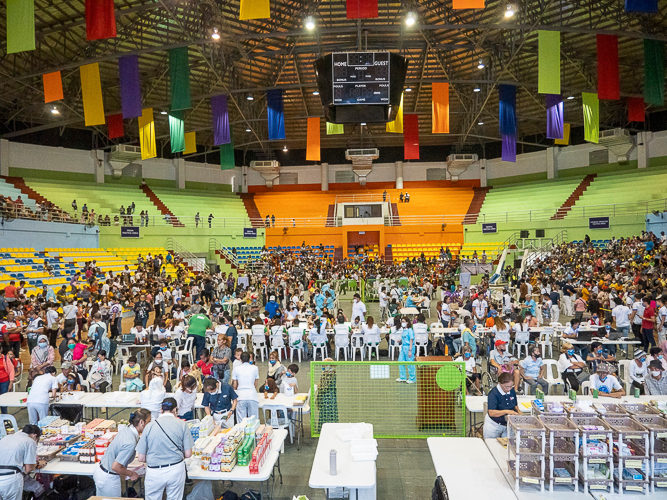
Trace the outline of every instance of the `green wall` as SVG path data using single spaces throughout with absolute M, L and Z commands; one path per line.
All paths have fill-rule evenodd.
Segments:
M 16 168 L 10 167 L 9 174 L 11 176 L 27 178 L 44 179 L 60 181 L 67 181 L 67 180 L 83 182 L 95 182 L 95 178 L 94 174 L 87 174 L 72 172 L 57 171 L 36 169 L 32 169 Z

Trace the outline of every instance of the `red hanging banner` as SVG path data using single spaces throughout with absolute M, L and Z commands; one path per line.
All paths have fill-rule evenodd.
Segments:
M 418 114 L 404 114 L 403 121 L 404 147 L 404 159 L 409 160 L 419 160 L 419 131 Z
M 85 0 L 85 12 L 86 22 L 87 40 L 98 40 L 102 39 L 113 38 L 117 36 L 116 29 L 116 24 L 113 0 Z
M 122 137 L 124 136 L 123 113 L 106 116 L 108 129 L 109 139 L 113 139 Z
M 645 122 L 645 103 L 643 97 L 629 97 L 628 100 L 628 120 L 631 122 Z
M 378 18 L 378 0 L 347 0 L 347 19 Z
M 614 35 L 597 35 L 597 65 L 598 87 L 598 99 L 611 100 L 620 100 L 619 62 L 618 49 L 618 37 Z

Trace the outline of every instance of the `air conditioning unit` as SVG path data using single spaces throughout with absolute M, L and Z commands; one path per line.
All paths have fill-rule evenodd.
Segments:
M 629 151 L 634 147 L 634 140 L 629 131 L 621 128 L 615 128 L 613 129 L 601 131 L 599 135 L 599 144 L 605 147 L 615 155 L 619 163 L 627 163 Z
M 466 171 L 471 164 L 478 161 L 478 154 L 452 154 L 447 157 L 447 170 L 451 177 L 452 182 L 457 182 L 461 174 Z
M 365 187 L 368 175 L 372 170 L 372 161 L 379 158 L 379 150 L 375 148 L 369 148 L 367 149 L 352 149 L 346 150 L 346 159 L 352 161 L 354 174 L 357 175 L 360 185 Z
M 128 163 L 141 159 L 141 146 L 126 145 L 120 144 L 122 145 L 116 145 L 112 147 L 109 153 L 109 161 L 121 162 Z
M 250 167 L 260 173 L 264 179 L 267 187 L 272 188 L 275 180 L 279 177 L 280 173 L 280 163 L 275 160 L 269 160 L 267 161 L 253 161 L 250 163 Z

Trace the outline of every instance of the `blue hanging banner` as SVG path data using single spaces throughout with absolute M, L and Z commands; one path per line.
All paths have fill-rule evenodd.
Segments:
M 285 127 L 283 105 L 283 93 L 282 89 L 272 89 L 267 91 L 268 123 L 269 140 L 278 140 L 285 139 Z
M 499 85 L 499 130 L 501 135 L 511 135 L 516 136 L 517 130 L 516 105 L 516 87 L 512 85 Z
M 646 13 L 658 13 L 658 0 L 625 0 L 625 12 Z

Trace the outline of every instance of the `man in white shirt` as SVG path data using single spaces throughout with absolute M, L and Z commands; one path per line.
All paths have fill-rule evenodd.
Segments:
M 634 335 L 637 339 L 641 339 L 642 337 L 641 327 L 642 323 L 642 319 L 644 312 L 644 308 L 641 294 L 635 294 L 635 301 L 632 307 L 632 313 L 630 318 L 632 323 L 632 330 Z
M 49 392 L 54 399 L 58 388 L 58 384 L 56 378 L 56 368 L 52 366 L 45 367 L 45 373 L 36 377 L 33 381 L 30 392 L 27 397 L 27 407 L 29 415 L 29 419 L 30 423 L 35 425 L 48 415 L 49 405 Z
M 46 314 L 47 326 L 47 333 L 49 337 L 49 341 L 51 346 L 55 348 L 59 326 L 59 316 L 55 304 L 49 303 L 48 309 Z
M 473 307 L 472 311 L 473 317 L 478 324 L 484 324 L 486 319 L 486 315 L 488 311 L 488 303 L 484 300 L 483 295 L 481 298 L 479 297 L 474 300 L 472 305 Z
M 234 367 L 232 375 L 232 385 L 238 397 L 238 401 L 236 411 L 239 422 L 246 417 L 253 416 L 258 417 L 258 394 L 256 388 L 257 380 L 259 380 L 259 372 L 257 366 L 250 363 L 250 354 L 244 351 L 241 355 L 242 365 Z
M 623 333 L 626 337 L 629 333 L 630 325 L 630 317 L 631 311 L 629 307 L 621 302 L 612 309 L 612 317 L 614 318 L 616 325 L 616 330 Z
M 604 397 L 620 398 L 626 394 L 622 386 L 616 376 L 610 374 L 614 370 L 606 363 L 600 363 L 597 367 L 597 373 L 590 377 L 590 384 L 591 390 L 598 390 L 599 396 Z
M 657 316 L 657 320 L 659 340 L 659 345 L 667 339 L 667 304 L 666 306 L 667 298 L 663 295 L 657 299 L 657 304 L 659 308 Z
M 379 301 L 380 313 L 381 321 L 385 321 L 387 317 L 388 300 L 388 296 L 386 292 L 386 287 L 383 286 L 380 291 L 379 296 Z
M 365 320 L 366 308 L 365 304 L 360 300 L 360 295 L 357 293 L 355 293 L 354 296 L 352 308 L 351 320 L 353 323 L 356 318 L 360 318 L 361 323 Z
M 182 298 L 182 292 L 180 288 L 180 286 L 176 286 L 172 293 L 173 301 L 174 299 L 174 304 L 181 302 Z

